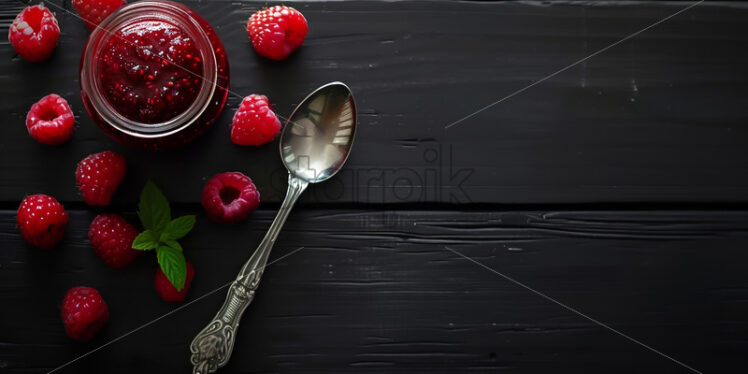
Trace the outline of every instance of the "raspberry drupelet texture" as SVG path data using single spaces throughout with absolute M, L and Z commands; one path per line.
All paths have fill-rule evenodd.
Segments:
M 79 341 L 87 341 L 94 337 L 107 321 L 109 317 L 109 312 L 107 304 L 96 289 L 88 287 L 74 287 L 67 292 L 63 299 L 61 307 L 61 316 L 67 335 L 74 340 Z
M 278 5 L 254 13 L 250 18 L 247 25 L 247 30 L 251 41 L 257 53 L 264 57 L 276 60 L 282 60 L 289 56 L 292 52 L 302 45 L 308 30 L 308 25 L 306 20 L 302 14 L 296 9 L 282 5 Z
M 37 5 L 24 8 L 10 25 L 8 37 L 9 41 L 17 53 L 23 58 L 31 62 L 40 62 L 49 58 L 53 52 L 60 35 L 60 30 L 57 20 L 51 11 L 42 5 Z
M 54 198 L 50 196 L 42 194 L 27 196 L 21 203 L 17 212 L 17 223 L 23 237 L 30 244 L 43 249 L 50 249 L 57 245 L 63 238 L 65 234 L 68 222 L 68 215 L 63 206 Z
M 133 241 L 138 234 L 137 229 L 126 221 L 124 218 L 116 214 L 101 214 L 94 218 L 89 228 L 88 237 L 97 255 L 108 265 L 114 268 L 121 268 L 131 263 L 140 252 L 132 248 Z
M 125 176 L 127 167 L 125 158 L 119 154 L 112 151 L 106 151 L 90 155 L 83 159 L 78 165 L 76 169 L 76 182 L 85 202 L 90 205 L 104 206 L 108 205 L 112 196 Z
M 231 139 L 233 143 L 240 145 L 260 145 L 272 141 L 280 131 L 281 125 L 279 120 L 273 111 L 266 96 L 262 95 L 253 94 L 244 98 L 234 116 L 232 121 L 231 134 Z
M 72 4 L 89 29 L 93 29 L 101 23 L 101 21 L 116 10 L 126 4 L 126 0 L 72 0 Z
M 245 175 L 239 172 L 224 172 L 216 175 L 207 182 L 203 189 L 201 198 L 202 204 L 209 218 L 216 222 L 226 224 L 232 224 L 246 219 L 258 206 L 260 199 L 260 195 L 251 179 Z
M 168 279 L 159 266 L 154 281 L 154 287 L 163 300 L 167 302 L 183 302 L 185 298 L 195 274 L 194 268 L 190 262 L 186 262 L 187 271 L 184 286 L 179 292 Z
M 136 122 L 151 124 L 167 121 L 186 111 L 197 97 L 201 87 L 203 72 L 203 64 L 200 53 L 192 38 L 179 27 L 161 20 L 137 22 L 118 30 L 106 43 L 101 52 L 99 63 L 101 84 L 106 98 L 121 115 Z
M 56 94 L 49 94 L 31 106 L 26 118 L 26 126 L 29 133 L 33 138 L 41 143 L 49 145 L 57 145 L 66 142 L 70 139 L 74 129 L 75 119 L 72 110 L 65 99 Z

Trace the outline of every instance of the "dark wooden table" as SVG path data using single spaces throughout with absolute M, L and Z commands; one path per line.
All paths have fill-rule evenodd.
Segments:
M 243 23 L 265 2 L 186 1 L 213 24 L 229 52 L 233 92 L 268 94 L 278 113 L 286 116 L 306 93 L 327 81 L 342 80 L 354 89 L 359 109 L 359 134 L 346 170 L 327 184 L 311 187 L 290 217 L 270 261 L 305 247 L 267 268 L 259 294 L 243 318 L 233 357 L 223 373 L 537 372 L 672 373 L 700 372 L 746 373 L 748 365 L 748 3 L 701 3 L 452 127 L 445 126 L 665 18 L 692 3 L 408 2 L 295 2 L 311 24 L 306 44 L 286 62 L 259 59 L 248 43 Z M 193 144 L 169 152 L 147 153 L 117 145 L 95 127 L 83 109 L 78 90 L 78 61 L 88 31 L 78 19 L 57 10 L 63 35 L 50 61 L 33 65 L 18 58 L 4 38 L 0 46 L 0 359 L 1 373 L 45 373 L 101 346 L 107 345 L 61 369 L 58 373 L 188 373 L 188 343 L 223 302 L 224 290 L 197 299 L 230 281 L 266 231 L 285 190 L 285 175 L 274 145 L 241 148 L 229 142 L 229 122 L 241 98 L 232 96 L 215 127 Z M 124 270 L 109 269 L 93 254 L 86 237 L 89 221 L 100 212 L 120 212 L 133 221 L 138 193 L 148 178 L 160 185 L 180 213 L 198 213 L 197 227 L 182 243 L 197 272 L 186 306 L 141 329 L 137 328 L 178 308 L 162 302 L 151 286 L 156 262 L 146 255 Z M 207 221 L 198 202 L 203 182 L 215 173 L 235 170 L 249 174 L 262 193 L 262 205 L 247 222 L 227 228 Z M 15 211 L 22 197 L 32 193 L 48 193 L 63 201 L 71 216 L 67 239 L 48 253 L 25 245 L 15 226 Z M 107 149 L 123 153 L 130 163 L 127 177 L 107 209 L 83 205 L 74 185 L 74 165 L 86 155 Z M 111 307 L 111 319 L 94 341 L 76 344 L 65 336 L 57 308 L 65 291 L 80 284 L 99 288 Z M 70 101 L 78 122 L 72 141 L 59 147 L 42 146 L 27 135 L 23 120 L 32 102 L 53 91 Z M 17 1 L 0 1 L 0 36 L 23 5 Z M 71 9 L 69 1 L 51 0 L 46 3 Z M 445 248 L 460 252 L 492 271 Z

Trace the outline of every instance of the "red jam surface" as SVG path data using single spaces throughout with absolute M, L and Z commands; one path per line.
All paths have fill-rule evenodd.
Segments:
M 106 98 L 121 115 L 131 120 L 149 124 L 165 122 L 184 112 L 195 100 L 200 90 L 203 65 L 195 42 L 179 27 L 162 20 L 136 22 L 125 27 L 113 34 L 105 44 L 99 59 L 100 83 Z

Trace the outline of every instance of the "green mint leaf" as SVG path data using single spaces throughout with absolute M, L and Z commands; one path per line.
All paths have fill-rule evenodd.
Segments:
M 162 233 L 160 239 L 161 241 L 165 241 L 179 239 L 183 237 L 194 227 L 196 218 L 195 215 L 185 215 L 172 220 L 167 224 Z
M 140 198 L 138 214 L 142 224 L 147 229 L 153 230 L 161 232 L 171 220 L 169 202 L 157 187 L 149 180 L 143 188 Z
M 133 249 L 142 250 L 148 250 L 155 249 L 159 247 L 159 239 L 155 232 L 150 230 L 146 230 L 135 236 L 137 237 L 133 240 L 132 247 Z
M 164 244 L 169 247 L 173 249 L 180 251 L 178 252 L 183 252 L 183 248 L 182 247 L 177 241 L 173 240 L 166 240 Z
M 186 279 L 186 260 L 182 252 L 168 246 L 161 246 L 157 248 L 157 258 L 161 269 L 167 278 L 174 286 L 180 292 L 184 287 Z

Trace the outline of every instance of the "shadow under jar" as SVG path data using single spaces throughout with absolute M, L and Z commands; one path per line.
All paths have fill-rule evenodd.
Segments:
M 203 18 L 184 5 L 168 1 L 154 1 L 146 0 L 126 5 L 112 14 L 93 30 L 83 51 L 80 68 L 80 79 L 82 99 L 90 116 L 109 136 L 126 145 L 152 150 L 172 148 L 188 143 L 203 133 L 218 117 L 226 102 L 229 82 L 229 65 L 224 47 L 214 30 Z

